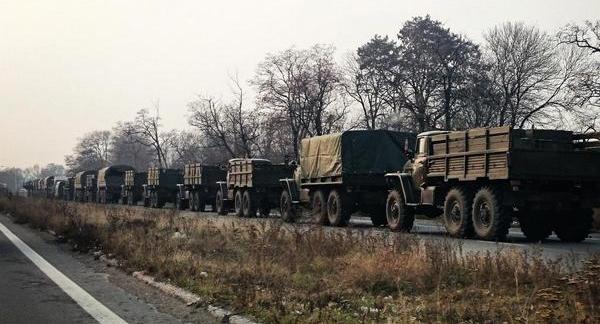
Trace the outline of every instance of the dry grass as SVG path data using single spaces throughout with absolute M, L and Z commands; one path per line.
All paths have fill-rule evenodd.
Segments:
M 202 218 L 190 219 L 179 217 L 175 212 L 59 203 L 40 200 L 0 199 L 0 209 L 11 213 L 17 221 L 28 222 L 35 227 L 50 228 L 72 240 L 79 249 L 86 250 L 94 247 L 116 255 L 130 271 L 144 269 L 156 276 L 193 291 L 202 296 L 205 303 L 213 303 L 232 308 L 270 323 L 375 322 L 405 323 L 422 322 L 512 323 L 517 322 L 599 322 L 600 318 L 597 308 L 600 301 L 600 259 L 596 256 L 587 261 L 581 270 L 571 273 L 563 261 L 548 262 L 536 255 L 507 251 L 494 254 L 463 255 L 459 247 L 443 241 L 436 243 L 418 240 L 412 235 L 391 235 L 379 238 L 351 236 L 317 227 L 306 230 L 289 230 L 275 222 L 259 225 L 222 224 Z

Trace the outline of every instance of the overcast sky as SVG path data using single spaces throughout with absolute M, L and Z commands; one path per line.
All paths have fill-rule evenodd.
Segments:
M 404 21 L 414 16 L 428 14 L 444 23 L 454 31 L 480 43 L 484 32 L 494 25 L 507 21 L 522 21 L 552 32 L 566 23 L 600 18 L 600 0 L 490 1 L 399 1 L 286 1 L 282 0 L 264 1 L 55 1 L 0 0 L 0 166 L 26 167 L 34 164 L 63 163 L 65 154 L 70 153 L 78 137 L 91 130 L 110 129 L 118 120 L 131 120 L 137 111 L 159 100 L 165 127 L 182 129 L 186 127 L 187 103 L 200 93 L 226 97 L 229 91 L 228 75 L 237 72 L 242 80 L 251 78 L 257 65 L 266 54 L 295 46 L 302 48 L 318 43 L 335 44 L 339 58 L 369 40 L 374 34 L 394 36 Z

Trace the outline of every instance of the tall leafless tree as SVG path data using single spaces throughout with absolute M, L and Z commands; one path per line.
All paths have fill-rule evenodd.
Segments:
M 285 123 L 290 133 L 292 151 L 297 159 L 298 153 L 299 141 L 305 137 L 325 134 L 340 129 L 343 124 L 347 106 L 341 98 L 340 74 L 333 58 L 334 47 L 325 45 L 316 45 L 307 50 L 299 50 L 292 48 L 276 54 L 268 54 L 264 61 L 259 64 L 255 77 L 251 82 L 255 87 L 258 94 L 257 101 L 258 107 L 286 117 Z
M 520 127 L 536 123 L 545 123 L 561 112 L 572 108 L 574 103 L 574 97 L 569 85 L 576 81 L 576 77 L 586 69 L 584 56 L 580 50 L 563 46 L 556 46 L 555 40 L 546 33 L 533 26 L 528 26 L 522 23 L 513 23 L 509 22 L 491 29 L 485 36 L 487 49 L 492 63 L 491 73 L 497 76 L 495 80 L 501 96 L 499 104 L 499 124 Z
M 170 143 L 170 138 L 169 134 L 162 131 L 161 119 L 159 113 L 159 106 L 157 102 L 154 107 L 155 113 L 153 116 L 148 109 L 143 109 L 139 110 L 134 120 L 130 122 L 119 123 L 117 127 L 123 135 L 127 136 L 135 142 L 153 149 L 156 159 L 157 166 L 167 168 L 169 165 L 167 157 L 167 153 Z

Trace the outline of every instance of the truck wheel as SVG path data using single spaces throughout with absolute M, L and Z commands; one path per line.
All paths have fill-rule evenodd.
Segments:
M 329 221 L 327 215 L 326 203 L 323 192 L 321 190 L 317 190 L 313 195 L 312 204 L 312 215 L 313 219 L 316 224 L 324 225 L 328 225 Z
M 193 211 L 198 211 L 198 201 L 197 192 L 192 192 L 189 194 L 190 200 L 190 210 Z
M 506 206 L 502 205 L 501 193 L 489 187 L 482 187 L 476 194 L 473 200 L 472 216 L 475 233 L 480 239 L 489 240 L 505 240 L 512 220 L 511 212 L 507 210 Z
M 296 218 L 296 212 L 292 202 L 292 198 L 287 190 L 283 190 L 281 195 L 280 202 L 280 212 L 282 220 L 289 223 L 294 222 Z
M 155 192 L 151 192 L 150 197 L 150 202 L 151 208 L 158 208 L 157 194 Z
M 386 213 L 385 211 L 388 227 L 393 231 L 397 231 L 408 232 L 412 229 L 415 217 L 414 213 L 414 209 L 406 205 L 404 201 L 403 195 L 397 190 L 392 190 L 388 195 L 386 203 Z
M 456 237 L 471 237 L 473 233 L 472 216 L 471 218 L 472 205 L 471 203 L 472 199 L 470 193 L 464 189 L 455 187 L 453 188 L 447 193 L 444 205 L 444 212 L 443 216 L 445 227 L 449 235 Z
M 527 240 L 531 242 L 539 242 L 544 240 L 550 236 L 552 232 L 552 217 L 549 215 L 545 220 L 541 213 L 537 212 L 527 211 L 520 211 L 518 216 L 520 227 Z
M 133 193 L 131 192 L 129 192 L 127 198 L 127 204 L 129 205 L 133 205 L 135 204 L 133 196 Z
M 146 207 L 151 207 L 151 204 L 150 199 L 145 197 L 143 202 L 143 206 Z
M 586 239 L 589 235 L 593 220 L 593 213 L 592 209 L 579 208 L 572 211 L 572 215 L 567 215 L 571 217 L 561 216 L 563 217 L 558 216 L 555 223 L 554 231 L 561 241 L 566 242 L 580 242 Z
M 234 204 L 235 214 L 239 217 L 244 217 L 243 211 L 242 208 L 242 198 L 243 200 L 242 194 L 242 190 L 238 190 L 235 192 L 234 199 Z
M 335 190 L 330 191 L 327 201 L 327 214 L 329 222 L 332 226 L 346 226 L 348 223 L 350 214 L 347 201 L 343 194 L 334 189 Z
M 223 195 L 223 193 L 221 190 L 217 190 L 216 194 L 215 203 L 215 207 L 217 214 L 221 215 L 225 215 L 227 214 L 227 210 L 225 207 L 225 203 Z
M 175 208 L 178 210 L 184 210 L 185 204 L 180 193 L 178 192 L 176 195 L 176 199 Z
M 256 217 L 257 212 L 256 201 L 254 196 L 250 190 L 245 190 L 242 196 L 242 212 L 245 218 L 246 217 Z

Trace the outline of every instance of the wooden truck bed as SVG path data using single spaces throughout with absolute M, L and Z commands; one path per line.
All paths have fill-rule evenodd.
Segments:
M 479 178 L 496 179 L 543 180 L 563 180 L 594 181 L 600 179 L 600 153 L 587 150 L 579 149 L 575 142 L 578 136 L 569 131 L 537 130 L 519 130 L 506 127 L 474 129 L 467 131 L 435 135 L 431 136 L 430 153 L 428 159 L 428 177 L 442 177 L 447 180 L 451 179 L 464 180 L 475 180 Z
M 186 164 L 184 168 L 184 185 L 193 185 L 216 186 L 216 181 L 223 181 L 226 177 L 226 171 L 217 166 L 202 165 L 201 163 L 193 163 L 189 164 Z
M 274 187 L 279 188 L 280 186 L 279 179 L 289 178 L 292 174 L 291 170 L 287 165 L 279 164 L 272 164 L 269 160 L 255 159 L 234 159 L 229 162 L 229 171 L 227 177 L 227 183 L 228 187 Z

